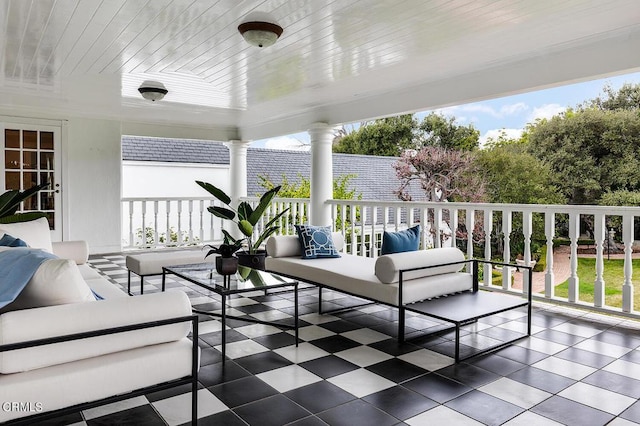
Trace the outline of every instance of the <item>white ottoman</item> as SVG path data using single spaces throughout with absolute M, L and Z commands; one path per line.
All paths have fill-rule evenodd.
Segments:
M 149 252 L 126 256 L 126 266 L 128 270 L 128 292 L 131 296 L 131 274 L 132 272 L 140 276 L 141 294 L 143 294 L 143 286 L 144 276 L 161 275 L 163 267 L 185 264 L 202 263 L 214 261 L 211 259 L 205 259 L 206 251 L 199 249 L 195 250 L 187 250 L 160 252 Z

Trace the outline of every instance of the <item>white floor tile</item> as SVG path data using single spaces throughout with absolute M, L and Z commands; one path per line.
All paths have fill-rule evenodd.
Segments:
M 588 339 L 577 344 L 573 346 L 577 348 L 607 356 L 618 358 L 621 357 L 633 349 L 623 347 L 616 345 L 608 343 L 597 341 L 593 339 Z
M 534 367 L 576 380 L 581 380 L 596 371 L 597 369 L 562 359 L 551 356 L 531 365 Z
M 526 409 L 533 407 L 546 399 L 552 396 L 552 394 L 516 381 L 506 378 L 502 378 L 483 386 L 478 389 L 483 392 Z
M 503 424 L 503 426 L 562 426 L 562 424 L 547 418 L 531 412 L 526 411 L 506 423 Z
M 457 426 L 482 426 L 483 424 L 460 413 L 445 406 L 439 406 L 404 421 L 409 425 L 412 426 L 438 425 Z
M 89 409 L 83 411 L 84 419 L 89 420 L 114 413 L 144 405 L 150 403 L 144 395 L 136 397 L 101 406 Z
M 268 351 L 268 348 L 263 346 L 258 343 L 251 340 L 243 340 L 238 342 L 226 343 L 226 356 L 229 358 L 234 359 L 238 358 Z M 222 345 L 218 345 L 214 347 L 219 351 L 222 351 Z
M 253 324 L 249 325 L 235 328 L 235 332 L 236 331 L 250 338 L 252 338 L 264 336 L 274 334 L 281 332 L 279 328 L 273 326 L 261 324 Z
M 636 402 L 636 399 L 585 383 L 578 382 L 560 392 L 559 396 L 572 400 L 615 415 L 619 414 L 631 405 Z
M 322 379 L 309 371 L 296 365 L 292 365 L 288 366 L 255 375 L 281 393 L 321 381 Z
M 309 343 L 303 342 L 297 346 L 293 345 L 273 350 L 274 352 L 295 363 L 300 363 L 330 355 L 330 353 L 319 348 Z
M 369 395 L 394 386 L 396 385 L 395 383 L 369 371 L 362 368 L 327 379 L 328 381 L 337 386 L 359 398 Z
M 402 360 L 413 364 L 430 371 L 434 371 L 454 364 L 454 359 L 450 357 L 425 349 L 422 349 L 397 357 Z
M 350 349 L 334 353 L 334 355 L 344 359 L 352 363 L 361 367 L 365 367 L 371 365 L 393 358 L 391 355 L 367 346 L 359 346 Z
M 170 426 L 184 424 L 191 421 L 191 393 L 187 393 L 154 402 L 152 404 Z M 206 417 L 229 409 L 224 403 L 223 403 L 207 389 L 202 389 L 197 391 L 198 405 L 198 418 Z
M 372 330 L 368 328 L 364 328 L 341 333 L 341 335 L 357 342 L 365 345 L 380 341 L 389 339 L 388 335 Z

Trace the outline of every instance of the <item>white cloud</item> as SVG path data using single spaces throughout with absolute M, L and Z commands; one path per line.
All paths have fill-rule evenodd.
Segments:
M 559 105 L 559 104 L 554 103 L 552 104 L 545 104 L 539 107 L 534 108 L 530 116 L 529 117 L 528 122 L 533 122 L 537 119 L 548 119 L 565 111 L 568 107 Z
M 272 149 L 291 150 L 304 151 L 308 151 L 310 148 L 310 146 L 295 138 L 288 136 L 283 136 L 269 139 L 265 142 L 265 148 Z
M 517 129 L 511 128 L 509 129 L 505 128 L 500 129 L 496 129 L 488 130 L 485 134 L 480 136 L 479 140 L 479 144 L 481 148 L 485 145 L 488 139 L 492 139 L 496 140 L 502 135 L 503 135 L 510 139 L 516 139 L 520 137 L 523 133 L 523 129 Z

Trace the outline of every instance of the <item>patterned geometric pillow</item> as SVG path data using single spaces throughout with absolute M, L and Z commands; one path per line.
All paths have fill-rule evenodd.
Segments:
M 337 258 L 341 257 L 334 245 L 331 233 L 331 228 L 327 226 L 295 225 L 303 252 L 303 259 L 328 258 Z

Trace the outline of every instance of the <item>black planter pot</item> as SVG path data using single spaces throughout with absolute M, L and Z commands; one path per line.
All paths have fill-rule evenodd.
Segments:
M 266 251 L 262 250 L 258 250 L 255 254 L 250 254 L 247 252 L 237 252 L 236 255 L 238 259 L 238 264 L 249 267 L 253 269 L 261 270 L 265 270 Z
M 221 275 L 231 275 L 236 273 L 238 268 L 238 258 L 234 257 L 226 257 L 217 256 L 215 262 L 216 271 Z

